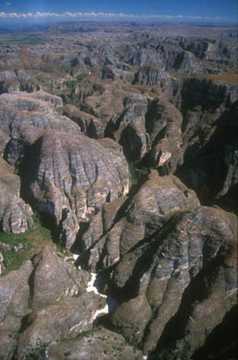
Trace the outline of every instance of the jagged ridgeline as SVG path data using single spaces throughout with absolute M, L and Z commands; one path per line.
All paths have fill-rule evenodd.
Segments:
M 236 28 L 183 25 L 168 26 L 100 23 L 89 24 L 63 24 L 39 28 L 29 28 L 27 33 L 1 31 L 0 36 L 0 360 L 235 360 L 238 349 L 236 330 L 238 315 L 237 299 L 238 183 L 238 34 Z

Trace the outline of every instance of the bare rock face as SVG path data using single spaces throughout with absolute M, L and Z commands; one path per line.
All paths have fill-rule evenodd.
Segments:
M 56 252 L 56 248 L 52 245 L 47 245 L 40 254 L 33 258 L 34 271 L 32 273 L 30 282 L 31 288 L 31 295 L 29 303 L 31 308 L 31 312 L 26 320 L 26 325 L 22 330 L 19 336 L 17 351 L 17 358 L 22 360 L 32 356 L 39 358 L 42 356 L 46 356 L 47 348 L 51 343 L 77 337 L 82 333 L 87 331 L 91 331 L 94 323 L 98 315 L 105 307 L 106 303 L 106 299 L 93 291 L 88 287 L 89 279 L 89 274 L 75 267 L 73 261 L 73 257 L 64 257 Z
M 0 360 L 6 360 L 11 359 L 16 349 L 18 333 L 21 327 L 21 321 L 29 313 L 29 302 L 30 288 L 28 282 L 33 268 L 30 261 L 27 261 L 21 268 L 16 271 L 14 271 L 5 276 L 0 278 Z
M 91 113 L 93 114 L 102 121 L 102 125 L 104 130 L 106 129 L 108 123 L 115 115 L 120 113 L 123 109 L 123 101 L 127 93 L 119 83 L 109 82 L 102 85 L 101 84 L 97 85 L 97 91 L 92 92 L 91 96 L 86 97 L 83 103 L 84 107 Z
M 154 236 L 159 233 L 170 219 L 177 213 L 198 208 L 200 204 L 195 193 L 184 186 L 176 177 L 172 176 L 160 177 L 154 172 L 147 181 L 142 186 L 139 191 L 135 196 L 125 219 L 122 219 L 122 234 L 120 238 L 120 262 L 115 266 L 113 274 L 113 283 L 119 289 L 126 289 L 131 287 L 131 292 L 136 291 L 136 281 L 133 285 L 133 279 L 136 274 L 143 274 L 143 266 L 147 267 L 147 260 L 141 265 L 139 260 L 147 243 L 150 244 Z M 147 256 L 145 250 L 145 257 Z
M 109 140 L 100 143 L 85 136 L 81 135 L 80 127 L 73 121 L 59 114 L 62 104 L 62 99 L 41 91 L 33 94 L 21 93 L 4 94 L 0 96 L 0 128 L 11 138 L 5 149 L 5 156 L 9 163 L 17 167 L 21 167 L 23 174 L 24 191 L 29 200 L 37 204 L 39 210 L 51 216 L 59 227 L 61 240 L 70 248 L 74 242 L 78 232 L 80 222 L 89 220 L 88 216 L 98 211 L 105 202 L 110 202 L 128 192 L 129 186 L 129 178 L 128 167 L 120 148 Z M 34 165 L 28 167 L 30 163 Z
M 147 150 L 147 140 L 146 133 L 145 116 L 147 111 L 148 101 L 146 97 L 140 94 L 134 94 L 124 99 L 124 107 L 121 113 L 116 116 L 114 116 L 108 124 L 106 134 L 112 137 L 123 146 L 124 152 L 127 158 L 131 161 L 137 161 L 143 158 Z
M 160 232 L 155 233 L 147 243 L 143 242 L 129 254 L 126 268 L 125 264 L 120 270 L 126 272 L 132 261 L 136 257 L 133 271 L 130 271 L 132 277 L 127 283 L 128 289 L 137 284 L 134 298 L 121 304 L 112 316 L 112 322 L 129 341 L 135 344 L 141 343 L 144 352 L 153 354 L 153 359 L 190 359 L 196 351 L 204 345 L 207 337 L 223 320 L 228 313 L 236 306 L 237 286 L 237 218 L 222 210 L 205 207 L 196 210 L 175 215 Z M 137 312 L 139 320 L 142 312 L 146 314 L 143 321 L 137 320 Z M 134 313 L 135 319 L 130 315 Z
M 2 274 L 5 270 L 4 258 L 2 253 L 0 250 L 0 275 L 2 275 Z
M 163 89 L 165 86 L 169 86 L 166 84 L 169 82 L 170 78 L 169 74 L 159 67 L 153 66 L 145 66 L 140 68 L 136 74 L 135 73 L 134 83 L 147 86 L 154 86 L 156 85 Z
M 104 136 L 104 126 L 101 121 L 100 119 L 93 115 L 80 110 L 80 109 L 73 105 L 68 104 L 64 106 L 63 111 L 66 116 L 71 119 L 80 126 L 82 133 L 92 138 L 100 138 Z
M 22 157 L 24 157 L 24 146 L 34 143 L 44 132 L 47 129 L 63 130 L 73 134 L 80 133 L 80 128 L 73 122 L 69 119 L 61 115 L 60 112 L 63 106 L 62 101 L 59 97 L 41 91 L 31 93 L 21 92 L 16 92 L 0 95 L 0 129 L 10 140 L 5 148 L 5 156 L 8 162 L 15 166 L 21 162 Z
M 140 94 L 136 94 L 125 99 L 123 112 L 111 120 L 108 124 L 106 133 L 120 143 L 123 147 L 124 152 L 127 158 L 131 162 L 140 162 L 143 158 L 146 164 L 155 167 L 163 168 L 168 172 L 173 173 L 181 162 L 183 157 L 182 144 L 182 116 L 178 109 L 163 96 L 157 97 L 153 99 Z
M 32 223 L 32 214 L 27 202 L 49 222 L 52 232 L 74 255 L 65 250 L 64 254 L 49 244 L 18 270 L 0 278 L 0 360 L 47 360 L 112 360 L 178 360 L 225 359 L 228 349 L 236 346 L 234 333 L 237 317 L 237 217 L 218 208 L 206 207 L 200 204 L 216 204 L 237 212 L 238 164 L 237 110 L 238 98 L 237 86 L 226 84 L 223 80 L 234 83 L 233 74 L 237 67 L 237 34 L 229 29 L 216 37 L 217 29 L 212 29 L 212 38 L 193 37 L 194 28 L 176 26 L 171 37 L 169 27 L 149 28 L 148 32 L 130 25 L 111 35 L 110 25 L 97 39 L 98 26 L 69 24 L 67 34 L 50 40 L 49 46 L 34 45 L 28 50 L 9 45 L 0 49 L 0 66 L 2 70 L 26 68 L 30 70 L 0 71 L 0 154 L 7 162 L 0 160 L 0 230 L 18 234 L 27 230 Z M 12 245 L 0 243 L 0 275 L 5 272 L 3 255 Z M 36 87 L 49 89 L 63 98 L 40 91 L 35 91 Z M 130 164 L 134 186 L 130 187 L 127 159 Z M 64 25 L 59 25 L 56 33 L 63 34 Z M 190 29 L 192 34 L 181 36 L 176 31 L 185 33 Z M 12 165 L 19 177 L 13 171 L 8 164 Z
M 0 159 L 0 225 L 1 229 L 5 232 L 11 232 L 16 234 L 23 233 L 30 228 L 33 222 L 32 217 L 32 211 L 29 205 L 26 204 L 20 197 L 20 178 L 14 174 L 12 169 L 10 167 L 4 160 Z
M 20 85 L 15 72 L 13 71 L 1 71 L 0 74 L 0 94 L 16 90 L 20 90 Z
M 150 325 L 147 338 L 144 346 L 148 349 L 152 348 L 157 326 L 159 322 L 158 333 L 166 317 L 163 311 L 165 305 L 167 309 L 171 306 L 172 312 L 176 313 L 174 326 L 181 316 L 184 320 L 180 325 L 180 334 L 177 328 L 175 338 L 179 339 L 182 333 L 188 335 L 190 350 L 190 354 L 203 345 L 207 333 L 211 332 L 222 320 L 225 315 L 235 304 L 237 277 L 234 271 L 237 265 L 235 260 L 237 249 L 237 219 L 221 210 L 204 207 L 190 214 L 185 214 L 178 222 L 174 230 L 165 237 L 165 242 L 162 246 L 161 260 L 156 263 L 163 265 L 166 260 L 170 250 L 164 251 L 169 241 L 173 247 L 174 258 L 168 261 L 168 273 L 165 269 L 157 270 L 153 285 L 149 289 L 151 305 L 156 301 L 156 295 L 152 289 L 157 280 L 163 286 L 167 283 L 167 305 L 161 303 L 155 319 Z M 178 253 L 174 249 L 179 244 L 180 249 Z M 186 335 L 183 344 L 186 348 Z M 173 242 L 174 236 L 179 243 Z M 173 295 L 176 294 L 176 301 Z M 196 292 L 199 287 L 200 291 Z
M 159 168 L 166 173 L 174 173 L 178 167 L 183 161 L 183 142 L 182 129 L 183 117 L 179 110 L 163 96 L 161 96 L 150 101 L 146 118 L 146 128 L 150 138 L 150 159 L 153 165 Z
M 2 156 L 7 143 L 8 143 L 9 139 L 8 135 L 4 131 L 0 130 L 0 155 Z
M 31 93 L 21 92 L 14 92 L 10 94 L 4 94 L 0 96 L 0 130 L 4 132 L 9 139 L 6 145 L 3 149 L 5 158 L 9 163 L 17 168 L 21 166 L 22 160 L 24 158 L 25 152 L 28 146 L 36 142 L 43 134 L 46 129 L 52 129 L 66 131 L 66 132 L 76 134 L 81 132 L 79 127 L 74 122 L 62 115 L 60 113 L 63 106 L 62 100 L 58 97 L 41 91 Z
M 130 251 L 141 242 L 150 237 L 153 232 L 157 231 L 178 211 L 193 209 L 199 206 L 199 202 L 194 192 L 189 190 L 174 176 L 160 177 L 155 170 L 150 175 L 149 179 L 142 185 L 137 193 L 131 199 L 117 200 L 103 207 L 102 211 L 97 214 L 93 219 L 85 232 L 81 234 L 79 242 L 75 244 L 75 248 L 83 249 L 81 256 L 87 258 L 87 267 L 88 265 L 92 270 L 106 268 L 119 263 L 118 268 L 124 268 L 124 255 L 126 264 Z M 125 271 L 121 270 L 117 280 L 117 286 L 122 287 L 125 285 L 126 279 L 129 279 L 133 266 L 133 260 Z M 131 270 L 128 269 L 131 265 Z
M 84 292 L 86 287 L 86 283 L 89 281 L 89 277 L 87 273 L 82 271 L 78 271 L 72 264 L 73 259 L 69 259 L 70 262 L 67 262 L 66 259 L 57 255 L 56 247 L 52 246 L 46 246 L 38 256 L 32 260 L 35 266 L 34 275 L 34 283 L 33 296 L 31 302 L 32 309 L 41 309 L 58 301 L 62 301 L 70 295 L 76 295 L 78 296 Z
M 61 341 L 68 338 L 73 338 L 79 336 L 81 333 L 92 330 L 93 323 L 95 319 L 94 316 L 98 308 L 103 308 L 105 301 L 100 297 L 92 293 L 89 294 L 85 293 L 80 296 L 70 297 L 70 296 L 61 303 L 60 301 L 48 306 L 32 315 L 32 323 L 20 336 L 18 348 L 18 359 L 22 360 L 31 355 L 37 356 L 40 352 L 39 349 L 44 349 L 51 343 L 57 341 Z
M 202 68 L 197 55 L 189 47 L 189 52 L 185 47 L 181 46 L 182 42 L 180 38 L 161 38 L 152 34 L 145 33 L 138 39 L 132 39 L 134 40 L 126 54 L 128 56 L 127 60 L 130 64 L 135 65 L 142 67 L 159 67 L 161 71 L 174 71 L 183 73 L 186 72 L 190 74 L 193 73 L 198 73 L 202 71 Z
M 87 360 L 91 359 L 96 360 L 142 360 L 143 356 L 141 352 L 135 349 L 127 344 L 122 336 L 118 334 L 103 328 L 100 328 L 81 338 L 67 341 L 64 341 L 59 344 L 53 344 L 49 349 L 48 355 L 50 360 L 66 360 L 66 355 L 68 360 L 78 359 L 79 360 Z
M 234 190 L 237 187 L 238 183 L 238 148 L 236 143 L 234 140 L 233 144 L 226 144 L 224 148 L 224 162 L 226 170 L 225 176 L 223 181 L 222 186 L 217 194 L 217 197 L 220 198 L 228 194 Z
M 238 231 L 237 206 L 238 184 L 238 91 L 236 74 L 238 63 L 238 31 L 232 28 L 200 27 L 186 25 L 166 26 L 128 24 L 115 27 L 111 24 L 74 23 L 52 25 L 46 37 L 43 32 L 5 43 L 0 42 L 0 360 L 232 360 L 236 359 L 238 310 L 237 301 L 238 276 L 237 259 Z M 32 239 L 32 247 L 24 246 L 23 237 L 11 236 L 1 232 L 24 233 L 32 224 L 32 213 L 28 202 L 51 231 L 53 240 L 67 248 L 55 247 L 38 227 L 25 238 L 27 245 Z M 35 255 L 16 271 L 6 274 L 9 269 L 7 258 L 14 249 L 14 258 Z M 234 212 L 227 213 L 218 206 Z
M 115 329 L 124 335 L 129 342 L 138 346 L 143 339 L 146 327 L 153 315 L 151 307 L 148 301 L 144 295 L 140 295 L 136 297 L 122 303 L 116 310 L 112 317 L 112 322 Z
M 33 357 L 38 359 L 46 357 L 48 346 L 53 343 L 76 338 L 86 332 L 91 331 L 98 316 L 109 312 L 105 296 L 101 296 L 91 284 L 89 274 L 75 267 L 73 257 L 57 253 L 56 247 L 48 245 L 37 255 L 31 261 L 27 261 L 21 268 L 0 278 L 0 360 L 7 360 L 12 359 L 13 355 L 18 359 L 24 360 Z
M 13 91 L 25 91 L 32 92 L 36 86 L 35 86 L 33 81 L 32 80 L 30 75 L 24 70 L 20 70 L 16 71 L 7 70 L 5 71 L 1 71 L 0 74 L 0 94 L 5 93 L 9 93 Z
M 44 212 L 52 217 L 60 227 L 61 236 L 67 247 L 71 247 L 75 239 L 80 226 L 80 222 L 88 221 L 90 216 L 100 210 L 104 203 L 110 202 L 128 192 L 129 186 L 129 179 L 128 166 L 119 146 L 108 140 L 106 147 L 96 141 L 82 135 L 74 136 L 70 136 L 64 132 L 47 131 L 37 145 L 36 153 L 36 164 L 30 182 L 30 186 L 34 200 L 37 204 L 40 211 Z M 114 146 L 108 145 L 109 141 Z

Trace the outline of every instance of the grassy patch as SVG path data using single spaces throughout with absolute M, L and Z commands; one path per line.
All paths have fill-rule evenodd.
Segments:
M 227 84 L 236 85 L 238 84 L 238 73 L 224 72 L 226 73 L 217 74 L 213 75 L 209 75 L 208 78 L 208 79 L 216 81 L 221 81 L 227 83 Z
M 217 74 L 200 74 L 202 73 L 189 75 L 181 74 L 173 74 L 174 78 L 185 80 L 194 79 L 201 80 L 199 81 L 206 80 L 217 81 L 222 82 L 229 85 L 237 85 L 238 83 L 238 73 L 235 69 L 234 71 L 227 72 L 229 71 L 219 73 Z
M 51 234 L 49 230 L 41 225 L 38 219 L 35 219 L 33 227 L 25 233 L 18 235 L 7 233 L 0 232 L 0 249 L 2 242 L 2 247 L 7 249 L 2 251 L 4 258 L 4 264 L 6 268 L 6 272 L 18 269 L 25 261 L 41 251 L 41 250 L 47 243 L 52 242 Z

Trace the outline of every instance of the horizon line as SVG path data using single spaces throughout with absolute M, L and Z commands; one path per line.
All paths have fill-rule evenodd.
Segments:
M 81 18 L 85 17 L 98 18 L 111 18 L 148 19 L 174 20 L 207 21 L 225 21 L 234 22 L 238 23 L 238 19 L 229 17 L 213 16 L 191 15 L 173 14 L 175 15 L 159 14 L 138 14 L 128 13 L 118 12 L 120 13 L 112 12 L 98 12 L 92 11 L 88 12 L 76 11 L 50 12 L 52 11 L 42 12 L 43 11 L 28 12 L 10 12 L 0 11 L 0 19 L 36 19 L 59 18 Z

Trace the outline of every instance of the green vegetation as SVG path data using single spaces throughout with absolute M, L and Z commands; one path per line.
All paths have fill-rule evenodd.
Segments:
M 6 272 L 19 268 L 25 261 L 33 256 L 38 253 L 47 242 L 51 242 L 52 240 L 51 232 L 47 228 L 43 227 L 38 219 L 35 219 L 32 229 L 23 234 L 18 235 L 7 233 L 0 232 L 0 250 L 1 248 L 1 243 L 4 250 L 4 243 L 6 250 L 2 251 L 4 258 L 4 264 L 6 268 Z
M 73 80 L 67 80 L 65 83 L 66 87 L 70 90 L 71 94 L 75 92 L 76 87 L 78 83 L 76 79 L 71 79 Z
M 80 73 L 82 74 L 79 74 L 74 78 L 70 80 L 67 80 L 65 83 L 66 87 L 71 91 L 71 93 L 73 92 L 74 93 L 79 82 L 80 82 L 87 78 L 85 77 L 88 76 L 84 73 Z
M 47 358 L 46 351 L 47 353 L 47 345 L 39 343 L 41 342 L 39 341 L 36 347 L 32 348 L 27 354 L 24 358 L 26 360 L 43 360 Z
M 83 81 L 85 78 L 86 80 L 87 74 L 85 73 L 80 73 L 82 74 L 78 74 L 76 78 L 78 82 Z
M 14 34 L 1 35 L 0 38 L 0 46 L 13 45 L 35 45 L 44 44 L 45 42 L 45 40 L 40 35 L 36 34 Z

